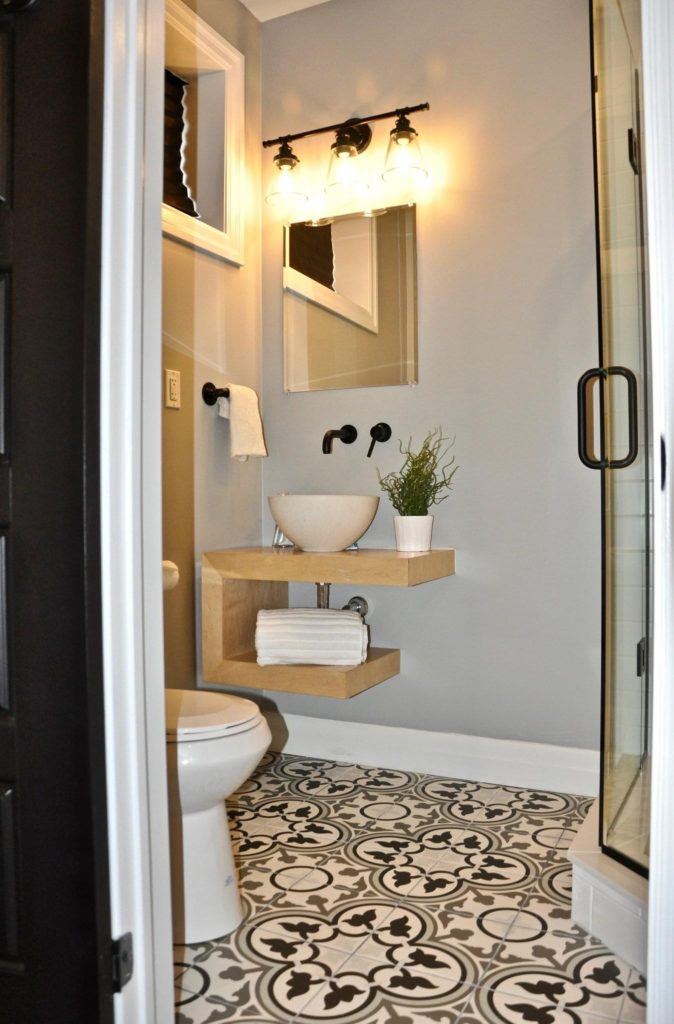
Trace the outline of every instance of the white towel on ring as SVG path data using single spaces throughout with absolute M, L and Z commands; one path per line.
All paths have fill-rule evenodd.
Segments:
M 258 612 L 255 637 L 258 664 L 262 666 L 280 664 L 304 664 L 354 666 L 362 663 L 367 659 L 368 639 L 368 627 L 357 612 L 329 609 L 297 608 L 290 609 L 262 610 Z

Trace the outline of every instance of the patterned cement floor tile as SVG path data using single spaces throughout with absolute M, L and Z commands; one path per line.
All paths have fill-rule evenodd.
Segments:
M 394 904 L 400 897 L 400 892 L 380 884 L 379 877 L 383 872 L 375 866 L 343 856 L 329 854 L 318 860 L 310 875 L 289 891 L 278 897 L 276 905 L 283 908 L 311 909 L 324 913 L 330 913 L 355 900 L 383 899 Z
M 512 822 L 507 822 L 498 826 L 498 834 L 503 847 L 515 851 L 520 850 L 541 860 L 551 860 L 567 849 L 576 834 L 575 830 L 569 828 L 565 819 L 521 816 Z
M 264 970 L 241 953 L 230 938 L 213 943 L 202 943 L 189 947 L 174 947 L 174 976 L 176 1007 L 176 1024 L 214 1024 L 221 1021 L 261 1020 L 273 1016 L 263 1009 L 256 997 L 256 992 Z
M 432 1009 L 411 1008 L 400 1004 L 395 1004 L 386 998 L 382 998 L 376 1011 L 364 1019 L 362 1024 L 458 1024 L 460 1010 L 454 1008 Z
M 355 954 L 319 989 L 305 1005 L 297 1019 L 302 1022 L 329 1020 L 335 1022 L 353 1022 L 376 1018 L 384 1003 L 393 1004 L 397 1012 L 406 1016 L 417 1011 L 427 1014 L 433 1010 L 445 1012 L 450 1009 L 459 1010 L 472 988 L 461 975 L 467 970 L 461 954 L 447 952 L 446 959 L 454 958 L 455 963 L 452 971 L 441 972 L 424 971 L 415 966 L 398 966 L 367 959 Z
M 243 862 L 238 865 L 240 890 L 254 906 L 263 910 L 276 901 L 284 894 L 293 890 L 311 892 L 321 887 L 312 874 L 322 859 L 323 855 L 314 856 L 300 855 L 281 849 L 276 855 L 261 862 Z
M 646 1018 L 646 983 L 645 978 L 633 969 L 628 980 L 626 993 L 621 1012 L 620 1024 L 645 1024 Z
M 341 778 L 350 780 L 355 787 L 376 793 L 409 791 L 413 790 L 422 778 L 418 773 L 354 764 L 352 765 L 341 765 Z
M 259 860 L 276 854 L 281 847 L 287 851 L 321 853 L 340 848 L 355 834 L 346 823 L 334 819 L 326 805 L 316 800 L 281 797 L 276 797 L 259 802 L 255 807 L 236 806 L 228 811 L 234 854 L 237 860 Z
M 384 924 L 373 931 L 358 949 L 358 956 L 394 966 L 415 968 L 428 973 L 449 973 L 456 976 L 457 970 L 456 954 L 459 950 L 463 957 L 463 967 L 459 974 L 462 980 L 472 984 L 476 984 L 499 948 L 509 927 L 513 912 L 503 911 L 488 912 L 479 918 L 468 917 L 454 918 L 454 928 L 450 931 L 438 927 L 438 920 L 423 908 L 403 903 L 397 907 Z
M 309 1024 L 320 1020 L 346 1024 L 576 1024 L 645 1024 L 644 980 L 570 921 L 570 870 L 565 852 L 590 803 L 584 798 L 301 757 L 271 755 L 227 805 L 247 920 L 234 934 L 214 942 L 176 948 L 176 1024 Z
M 431 801 L 425 801 L 418 798 L 413 794 L 405 794 L 403 799 L 394 793 L 372 791 L 356 787 L 352 792 L 329 799 L 332 814 L 347 825 L 353 830 L 374 830 L 395 828 L 399 833 L 409 835 L 421 827 L 436 823 L 440 824 L 447 821 L 441 806 Z M 325 803 L 329 800 L 317 793 Z
M 538 1001 L 533 997 L 525 993 L 515 997 L 498 990 L 478 988 L 470 997 L 460 1013 L 456 1024 L 609 1024 L 619 1018 L 599 1016 L 584 1009 L 561 1007 L 550 1001 Z
M 585 937 L 579 948 L 578 936 L 558 936 L 549 932 L 534 938 L 537 933 L 518 934 L 517 926 L 512 926 L 503 947 L 481 980 L 481 986 L 498 992 L 503 1005 L 515 1005 L 507 1001 L 525 996 L 571 1014 L 575 1012 L 603 1016 L 612 1021 L 619 1020 L 631 968 L 599 943 Z
M 538 886 L 534 885 L 526 894 L 521 909 L 528 912 L 531 916 L 530 925 L 534 930 L 541 925 L 550 930 L 568 930 L 572 927 L 571 912 L 571 903 L 569 899 L 563 898 L 556 894 L 551 898 L 546 894 L 541 892 Z
M 471 922 L 481 917 L 484 921 L 484 927 L 493 938 L 501 940 L 505 937 L 504 924 L 511 925 L 520 910 L 525 894 L 518 892 L 489 892 L 468 887 L 463 890 L 460 896 L 450 902 L 441 896 L 422 904 L 416 903 L 417 907 L 422 906 L 425 912 L 431 915 L 435 922 L 437 936 L 444 941 L 453 942 L 461 942 L 473 926 Z
M 555 817 L 559 818 L 581 814 L 581 809 L 587 803 L 586 799 L 569 794 L 540 791 L 505 786 L 499 787 L 495 800 L 505 803 L 512 808 L 513 812 L 532 816 Z

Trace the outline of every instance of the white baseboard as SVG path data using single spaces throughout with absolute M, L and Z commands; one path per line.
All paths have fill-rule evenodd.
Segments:
M 288 753 L 319 757 L 342 762 L 349 762 L 522 787 L 595 796 L 599 787 L 599 752 L 593 750 L 387 726 L 348 722 L 274 712 L 266 714 L 273 735 L 272 749 Z

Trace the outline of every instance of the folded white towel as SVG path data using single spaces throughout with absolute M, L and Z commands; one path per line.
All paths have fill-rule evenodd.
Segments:
M 262 666 L 278 664 L 305 664 L 354 666 L 362 663 L 367 659 L 368 629 L 358 613 L 333 609 L 290 609 L 262 610 L 258 612 L 255 639 L 258 664 Z
M 268 454 L 265 443 L 257 393 L 251 388 L 231 383 L 227 385 L 229 392 L 229 398 L 218 398 L 218 416 L 230 420 L 230 456 L 240 461 L 247 461 L 249 456 L 264 457 Z

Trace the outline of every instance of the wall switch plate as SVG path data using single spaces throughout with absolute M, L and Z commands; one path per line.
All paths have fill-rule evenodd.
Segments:
M 181 375 L 179 371 L 169 369 L 165 369 L 165 407 L 179 409 L 181 406 Z

